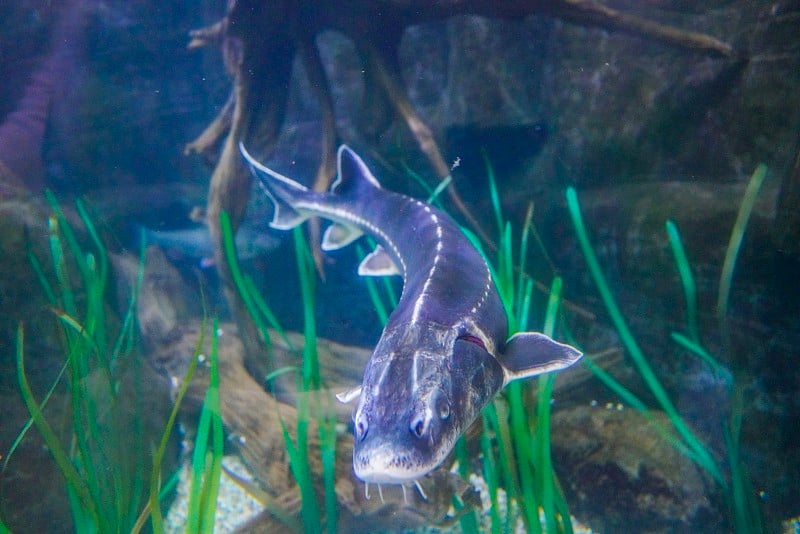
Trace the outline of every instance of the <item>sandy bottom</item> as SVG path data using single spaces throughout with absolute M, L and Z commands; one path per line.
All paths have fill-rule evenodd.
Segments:
M 228 533 L 235 532 L 236 528 L 263 510 L 263 506 L 246 492 L 223 471 L 220 483 L 215 522 L 215 533 Z M 191 469 L 189 464 L 185 463 L 181 471 L 177 491 L 177 496 L 165 519 L 165 531 L 170 534 L 177 534 L 185 532 L 187 520 L 188 497 L 190 485 Z M 491 504 L 486 485 L 482 478 L 473 475 L 469 481 L 480 492 L 483 511 L 481 519 L 483 531 L 491 531 L 491 519 L 489 513 Z M 223 458 L 224 467 L 245 480 L 252 480 L 250 474 L 237 456 L 230 455 Z M 458 533 L 462 531 L 457 523 L 448 529 L 424 528 L 413 531 L 420 533 Z M 580 524 L 578 520 L 573 518 L 573 529 L 576 534 L 593 534 L 592 530 Z M 501 489 L 498 493 L 498 508 L 505 510 L 506 495 Z M 515 532 L 522 534 L 526 532 L 521 518 L 517 523 Z M 517 508 L 512 504 L 512 512 Z

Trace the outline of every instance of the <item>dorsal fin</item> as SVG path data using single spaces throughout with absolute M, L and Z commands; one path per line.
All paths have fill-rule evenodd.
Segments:
M 351 149 L 346 145 L 341 145 L 338 151 L 337 158 L 337 178 L 331 187 L 331 193 L 338 195 L 353 195 L 358 194 L 358 191 L 367 188 L 380 188 L 380 184 L 360 157 Z

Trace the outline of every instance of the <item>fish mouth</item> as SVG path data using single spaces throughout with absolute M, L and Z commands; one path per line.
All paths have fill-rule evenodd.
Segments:
M 401 451 L 389 444 L 384 444 L 377 447 L 371 447 L 367 450 L 355 453 L 353 462 L 355 474 L 363 482 L 382 484 L 405 484 L 413 482 L 423 477 L 438 466 L 434 463 L 424 462 L 409 451 Z
M 384 469 L 375 469 L 368 466 L 360 468 L 355 468 L 355 473 L 357 478 L 366 483 L 385 484 L 392 484 L 401 485 L 413 482 L 425 476 L 429 470 L 422 470 L 418 472 L 408 471 L 391 471 Z

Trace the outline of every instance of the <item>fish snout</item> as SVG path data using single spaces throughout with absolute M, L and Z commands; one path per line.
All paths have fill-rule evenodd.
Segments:
M 366 482 L 384 484 L 405 484 L 421 478 L 437 467 L 449 451 L 450 440 L 442 438 L 443 425 L 450 416 L 449 405 L 436 411 L 427 410 L 411 414 L 406 414 L 406 418 L 399 418 L 395 424 L 385 426 L 377 423 L 370 430 L 366 418 L 355 418 L 355 443 L 353 463 L 356 476 Z
M 413 450 L 409 450 L 396 444 L 385 441 L 381 443 L 369 442 L 367 447 L 356 447 L 354 454 L 354 470 L 357 477 L 364 482 L 383 484 L 405 484 L 424 476 L 428 470 L 420 468 L 419 460 Z

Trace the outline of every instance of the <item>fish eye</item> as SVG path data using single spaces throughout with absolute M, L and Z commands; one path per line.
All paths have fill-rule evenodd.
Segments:
M 421 436 L 424 430 L 424 425 L 422 421 L 420 421 L 415 425 L 414 430 L 415 434 L 419 437 Z
M 441 420 L 445 420 L 449 418 L 450 414 L 450 405 L 447 401 L 443 400 L 438 403 L 438 415 Z
M 426 425 L 425 424 L 424 418 L 420 417 L 416 417 L 412 422 L 410 426 L 411 431 L 417 438 L 421 438 L 424 434 Z
M 361 415 L 362 414 L 357 414 L 355 419 L 356 439 L 359 441 L 363 441 L 366 437 L 368 430 L 368 424 L 366 418 Z

